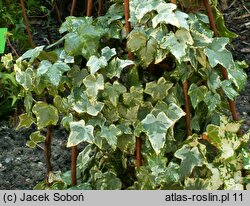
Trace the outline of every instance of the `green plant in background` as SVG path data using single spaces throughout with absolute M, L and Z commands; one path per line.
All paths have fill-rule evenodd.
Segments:
M 90 17 L 67 17 L 59 31 L 66 34 L 59 42 L 65 41 L 63 48 L 52 50 L 43 46 L 37 47 L 26 52 L 17 60 L 15 66 L 16 80 L 21 85 L 26 112 L 20 116 L 19 128 L 35 124 L 38 128 L 30 137 L 29 146 L 34 147 L 45 138 L 41 135 L 44 128 L 54 125 L 61 124 L 69 133 L 67 148 L 85 143 L 86 147 L 78 154 L 77 165 L 78 186 L 71 187 L 70 171 L 63 174 L 57 172 L 51 173 L 48 179 L 51 188 L 56 189 L 219 189 L 241 189 L 245 186 L 249 188 L 249 154 L 248 144 L 250 132 L 243 135 L 237 135 L 240 125 L 226 117 L 228 113 L 227 98 L 233 100 L 244 87 L 247 77 L 243 69 L 246 63 L 233 61 L 232 54 L 225 48 L 229 41 L 228 36 L 214 37 L 209 27 L 208 17 L 201 13 L 185 13 L 179 10 L 176 5 L 160 0 L 149 0 L 144 2 L 133 0 L 130 6 L 132 30 L 127 39 L 124 34 L 123 5 L 115 0 L 105 15 L 94 19 Z M 187 80 L 190 86 L 188 92 L 191 103 L 191 128 L 194 135 L 186 136 L 183 89 L 182 84 Z M 141 137 L 142 143 L 143 167 L 134 168 L 135 137 Z M 229 80 L 223 80 L 219 68 L 222 64 L 229 73 Z M 135 55 L 134 62 L 128 59 L 126 47 Z M 34 189 L 44 189 L 48 187 L 45 182 L 41 182 Z
M 0 117 L 2 117 L 10 114 L 10 112 L 14 110 L 16 107 L 17 102 L 19 98 L 20 87 L 17 83 L 16 79 L 15 78 L 15 73 L 13 70 L 13 61 L 14 61 L 12 56 L 9 52 L 9 54 L 6 54 L 1 57 L 0 68 Z

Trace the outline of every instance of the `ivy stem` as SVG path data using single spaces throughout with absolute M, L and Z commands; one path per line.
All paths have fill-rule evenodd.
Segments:
M 98 16 L 102 16 L 103 14 L 103 0 L 98 0 Z
M 77 150 L 77 146 L 73 146 L 72 148 L 71 163 L 71 172 L 72 182 L 72 186 L 73 186 L 77 185 L 77 181 L 76 170 L 77 156 L 78 152 Z
M 190 104 L 188 94 L 188 83 L 186 79 L 183 83 L 183 91 L 185 103 L 186 120 L 186 131 L 188 136 L 192 135 L 191 124 L 191 119 Z
M 171 3 L 176 4 L 176 0 L 171 0 Z
M 92 12 L 93 0 L 88 0 L 87 5 L 87 15 L 89 18 L 92 14 Z
M 130 15 L 129 4 L 129 0 L 124 0 L 124 9 L 125 21 L 125 25 L 126 35 L 128 36 L 131 30 L 130 22 L 129 21 Z M 130 60 L 134 60 L 134 54 L 130 51 L 128 51 L 128 55 Z
M 130 15 L 129 4 L 129 0 L 124 0 L 124 11 L 125 21 L 125 25 L 126 35 L 128 36 L 131 30 L 130 22 L 129 21 Z M 136 137 L 136 165 L 138 168 L 142 165 L 141 148 L 141 143 L 142 145 L 140 137 Z M 128 51 L 128 56 L 130 60 L 134 60 L 134 54 L 130 51 Z
M 47 129 L 45 142 L 45 146 L 44 150 L 46 165 L 47 169 L 46 176 L 46 180 L 49 185 L 48 178 L 49 180 L 49 175 L 52 170 L 51 157 L 51 149 L 52 133 L 52 127 L 50 126 L 48 126 Z
M 74 14 L 75 9 L 77 1 L 78 0 L 72 0 L 70 14 L 70 16 L 73 16 Z
M 20 0 L 21 5 L 22 9 L 23 16 L 26 24 L 26 28 L 28 35 L 30 46 L 33 48 L 34 47 L 32 37 L 30 30 L 28 19 L 26 13 L 25 4 L 24 6 L 24 1 L 22 0 Z
M 209 0 L 203 0 L 204 4 L 205 7 L 208 15 L 211 28 L 213 31 L 216 38 L 217 36 L 218 38 L 219 34 L 217 30 L 216 25 L 212 11 L 212 9 L 210 5 Z M 229 99 L 228 100 L 232 117 L 234 121 L 238 121 L 239 119 L 238 117 L 236 108 L 235 103 L 233 100 Z M 228 73 L 225 67 L 221 66 L 222 75 L 225 80 L 228 80 Z

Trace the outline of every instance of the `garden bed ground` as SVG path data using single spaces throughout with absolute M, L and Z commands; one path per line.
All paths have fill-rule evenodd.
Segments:
M 0 149 L 1 152 L 0 157 L 0 189 L 31 189 L 40 181 L 44 179 L 46 171 L 43 150 L 39 148 L 33 149 L 28 148 L 25 144 L 28 139 L 32 129 L 16 131 L 15 128 L 9 126 L 9 122 L 6 116 L 6 120 L 0 120 L 0 142 L 1 140 Z M 224 13 L 228 27 L 240 36 L 232 42 L 234 47 L 233 54 L 235 59 L 242 60 L 246 60 L 249 65 L 250 63 L 250 35 L 249 37 L 250 29 L 250 17 L 244 16 L 245 12 L 241 5 L 234 5 L 234 6 L 225 11 Z M 66 148 L 67 135 L 66 132 L 58 127 L 54 128 L 52 146 L 52 163 L 54 166 L 53 171 L 60 171 L 64 172 L 70 169 L 70 150 Z M 244 120 L 243 130 L 248 130 L 250 127 L 250 70 L 248 70 L 248 83 L 245 89 L 237 99 L 236 104 L 240 118 Z M 37 31 L 34 31 L 34 37 L 36 37 L 36 41 L 43 45 L 47 40 L 47 30 L 41 30 L 42 21 L 40 25 L 34 20 L 34 28 L 37 28 Z

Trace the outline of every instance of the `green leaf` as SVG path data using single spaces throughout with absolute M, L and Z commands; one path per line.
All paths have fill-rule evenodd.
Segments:
M 217 107 L 218 106 L 219 106 L 221 102 L 221 98 L 219 94 L 218 93 L 214 93 L 210 91 L 205 95 L 204 101 L 207 105 L 210 112 L 214 111 Z
M 94 150 L 93 151 L 93 146 L 89 144 L 90 145 L 88 145 L 78 154 L 77 161 L 77 167 L 82 171 L 80 172 L 84 172 L 88 167 L 90 162 L 94 157 L 90 154 L 93 154 Z
M 166 137 L 166 133 L 169 127 L 170 128 L 173 124 L 173 122 L 168 118 L 164 112 L 160 112 L 157 116 L 155 116 L 152 114 L 148 114 L 145 119 L 141 121 L 142 124 L 150 141 L 153 148 L 157 155 L 158 154 L 159 154 L 161 149 L 163 148 L 165 143 Z
M 169 88 L 170 90 L 173 86 L 173 83 L 170 83 L 166 81 L 164 77 L 162 77 L 156 82 L 150 82 L 146 84 L 146 87 L 144 92 L 152 96 L 152 97 L 155 101 L 164 99 L 168 94 Z
M 133 155 L 135 151 L 135 142 L 136 138 L 132 135 L 124 134 L 119 136 L 118 135 L 117 142 L 117 148 L 119 148 L 122 152 Z
M 226 95 L 229 99 L 234 100 L 239 94 L 233 87 L 232 83 L 228 80 L 224 80 L 223 82 L 222 80 L 221 86 Z
M 95 74 L 96 72 L 102 68 L 106 67 L 107 65 L 107 59 L 106 61 L 105 57 L 102 56 L 99 58 L 95 56 L 91 56 L 86 65 L 89 67 L 90 71 L 91 74 Z
M 202 102 L 204 100 L 205 96 L 208 91 L 207 87 L 203 85 L 204 86 L 199 86 L 199 87 L 194 83 L 189 87 L 188 94 L 190 97 L 191 102 L 193 107 L 196 108 L 200 102 Z
M 179 63 L 180 63 L 182 58 L 187 54 L 186 50 L 188 46 L 186 45 L 191 45 L 194 43 L 191 35 L 189 31 L 182 29 L 178 30 L 177 29 L 176 33 L 171 32 L 163 38 L 163 43 L 161 44 L 161 48 L 166 49 L 167 49 L 175 56 Z
M 178 158 L 181 159 L 180 169 L 180 173 L 181 179 L 190 176 L 195 166 L 199 166 L 200 167 L 204 164 L 204 160 L 202 156 L 202 155 L 197 147 L 192 148 L 191 149 L 189 145 L 183 145 L 180 149 L 176 151 L 174 155 Z
M 178 106 L 174 103 L 170 103 L 169 105 L 162 101 L 158 101 L 153 110 L 152 109 L 152 114 L 156 116 L 157 115 L 161 112 L 164 112 L 169 119 L 175 123 L 176 122 L 183 116 L 185 116 L 186 113 Z
M 44 102 L 37 102 L 33 107 L 32 111 L 36 116 L 38 129 L 41 129 L 51 125 L 56 125 L 58 121 L 59 117 L 58 115 L 58 111 L 55 107 Z
M 45 74 L 46 72 L 47 74 L 47 72 L 52 65 L 52 63 L 50 61 L 46 60 L 42 60 L 39 65 L 38 69 L 37 70 L 37 77 L 39 77 Z
M 92 144 L 94 141 L 94 137 L 93 133 L 94 131 L 94 127 L 91 125 L 85 125 L 85 121 L 83 120 L 81 120 L 77 122 L 70 122 L 70 132 L 67 144 L 67 147 L 70 147 L 75 146 L 82 142 L 87 142 Z
M 147 42 L 147 35 L 143 32 L 139 30 L 133 30 L 129 35 L 128 37 L 127 44 L 128 49 L 132 52 L 134 52 L 142 48 L 143 47 L 145 47 Z
M 117 137 L 122 134 L 121 130 L 118 128 L 113 124 L 112 124 L 108 127 L 105 126 L 101 127 L 101 129 L 100 136 L 104 138 L 112 148 L 114 150 L 116 149 L 117 145 Z
M 81 87 L 80 86 L 82 85 L 83 81 L 84 78 L 90 74 L 87 71 L 87 69 L 81 69 L 81 71 L 79 67 L 73 67 L 67 74 L 67 75 L 72 81 L 73 86 Z
M 82 51 L 83 40 L 78 34 L 74 33 L 69 33 L 67 34 L 66 35 L 65 40 L 64 49 L 66 53 L 67 54 L 71 56 L 74 56 L 81 55 Z
M 218 63 L 219 64 L 223 66 L 228 69 L 232 68 L 234 64 L 232 54 L 224 47 L 228 44 L 229 40 L 228 38 L 216 37 L 218 38 L 214 38 L 212 43 L 210 44 L 208 48 L 205 49 L 205 53 L 208 58 L 211 67 L 215 67 Z
M 46 73 L 49 78 L 50 81 L 53 85 L 58 86 L 62 78 L 63 73 L 70 70 L 70 68 L 66 63 L 62 62 L 57 62 L 52 65 L 52 66 L 48 68 L 48 72 Z
M 126 120 L 128 120 L 132 123 L 136 122 L 138 115 L 139 105 L 131 107 L 126 107 L 121 105 L 117 105 L 120 107 L 118 107 L 118 111 L 120 115 L 120 117 Z
M 126 93 L 123 93 L 123 101 L 125 105 L 129 106 L 133 106 L 140 105 L 143 101 L 143 88 L 139 87 L 134 87 L 133 85 L 130 89 L 130 92 Z
M 27 51 L 20 57 L 22 59 L 20 60 L 30 59 L 29 62 L 32 63 L 35 59 L 36 58 L 38 57 L 43 50 L 43 48 L 46 46 L 40 46 L 38 47 L 37 47 L 33 49 L 31 49 Z
M 23 127 L 28 128 L 34 123 L 34 119 L 29 115 L 26 113 L 22 114 L 19 116 L 19 118 L 20 121 L 16 129 L 18 130 L 19 129 Z
M 40 131 L 36 131 L 38 132 L 34 132 L 30 135 L 30 139 L 31 140 L 27 141 L 26 146 L 31 147 L 29 148 L 34 148 L 36 147 L 38 143 L 45 141 L 46 137 L 40 134 Z
M 243 89 L 244 89 L 245 86 L 247 81 L 247 75 L 244 71 L 243 68 L 247 65 L 241 62 L 235 62 L 234 67 L 231 67 L 233 68 L 227 70 L 228 72 L 228 76 L 230 81 L 231 80 L 239 91 Z
M 96 189 L 99 190 L 120 190 L 122 186 L 122 183 L 120 179 L 116 177 L 116 175 L 111 172 L 108 171 L 108 172 L 103 173 L 100 179 L 99 177 L 96 182 Z
M 222 137 L 225 135 L 221 134 L 220 127 L 215 125 L 209 124 L 211 125 L 208 125 L 206 130 L 207 132 L 208 138 L 210 143 L 216 147 L 220 149 L 221 147 L 221 135 Z
M 246 170 L 250 170 L 250 152 L 245 150 L 246 149 L 242 148 L 243 163 L 243 168 Z
M 153 38 L 149 38 L 149 41 L 148 39 L 147 44 L 138 51 L 138 54 L 141 60 L 144 67 L 148 67 L 154 60 L 156 54 L 157 48 L 157 41 Z
M 111 49 L 107 46 L 105 47 L 101 50 L 102 56 L 104 56 L 106 60 L 107 61 L 108 61 L 114 56 L 117 54 L 116 51 L 116 49 L 114 48 Z
M 158 13 L 152 20 L 152 24 L 153 28 L 156 28 L 158 24 L 162 23 L 174 25 L 173 26 L 179 27 L 180 25 L 178 20 L 175 14 L 174 15 L 174 10 L 178 7 L 174 4 L 166 3 L 159 3 L 161 4 L 157 5 L 157 9 L 156 7 Z
M 106 68 L 106 73 L 107 77 L 111 78 L 115 77 L 120 78 L 121 72 L 125 67 L 130 66 L 134 64 L 134 62 L 130 60 L 122 60 L 117 57 L 118 58 L 114 58 L 111 60 Z
M 87 95 L 92 98 L 96 98 L 97 95 L 99 90 L 103 90 L 104 88 L 104 79 L 102 74 L 97 74 L 99 75 L 88 75 L 83 81 L 83 82 L 87 89 L 86 90 Z
M 25 90 L 30 90 L 32 88 L 33 78 L 34 73 L 32 69 L 31 68 L 27 68 L 24 72 L 20 70 L 16 71 L 16 79 L 19 84 L 23 86 Z
M 127 91 L 126 87 L 121 84 L 117 81 L 116 80 L 113 84 L 109 83 L 109 82 L 105 84 L 103 93 L 102 94 L 103 98 L 108 101 L 115 107 L 116 107 L 119 100 L 120 95 L 126 92 Z
M 227 27 L 226 28 L 224 18 L 223 16 L 219 10 L 214 6 L 212 6 L 212 10 L 214 17 L 217 31 L 218 31 L 220 36 L 225 37 L 232 38 L 236 38 L 239 36 L 236 33 L 229 31 Z
M 104 105 L 105 104 L 94 99 L 89 99 L 85 93 L 81 93 L 79 97 L 75 99 L 72 94 L 68 96 L 68 101 L 71 102 L 72 106 L 72 109 L 79 113 L 83 113 L 85 112 L 93 116 L 97 116 L 98 114 L 102 109 Z

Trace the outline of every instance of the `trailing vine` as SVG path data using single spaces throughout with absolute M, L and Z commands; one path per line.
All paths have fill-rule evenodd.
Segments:
M 44 128 L 59 124 L 67 130 L 69 135 L 67 145 L 74 152 L 79 144 L 84 144 L 84 149 L 78 153 L 76 162 L 72 154 L 72 171 L 61 174 L 50 172 L 48 180 L 38 184 L 35 188 L 40 189 L 50 188 L 55 189 L 221 189 L 238 189 L 249 188 L 250 155 L 248 145 L 250 132 L 239 135 L 240 123 L 229 118 L 230 107 L 228 103 L 234 100 L 244 87 L 247 77 L 244 71 L 245 62 L 234 61 L 232 55 L 226 48 L 234 34 L 226 29 L 221 22 L 221 15 L 216 8 L 215 1 L 211 1 L 220 26 L 217 30 L 221 37 L 214 36 L 215 32 L 211 30 L 208 16 L 200 11 L 192 13 L 196 1 L 192 1 L 192 9 L 186 0 L 178 1 L 174 4 L 164 0 L 130 1 L 114 0 L 105 15 L 93 18 L 88 8 L 88 17 L 67 17 L 59 32 L 65 36 L 56 43 L 48 47 L 40 46 L 27 51 L 15 63 L 16 80 L 23 88 L 22 92 L 26 112 L 20 116 L 18 128 L 29 127 L 34 123 L 37 127 L 37 131 L 31 134 L 28 146 L 35 147 L 46 139 L 43 135 Z M 228 77 L 224 79 L 222 67 L 227 71 Z M 202 1 L 198 1 L 199 8 Z M 243 168 L 246 174 L 242 174 Z

